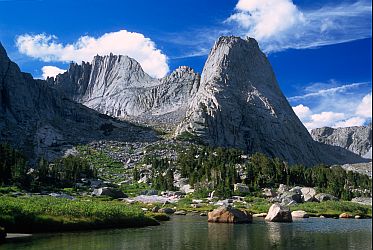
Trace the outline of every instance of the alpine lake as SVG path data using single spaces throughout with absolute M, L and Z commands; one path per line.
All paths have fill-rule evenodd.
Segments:
M 188 214 L 183 216 L 173 215 L 170 221 L 162 222 L 160 226 L 155 226 L 140 228 L 101 230 L 77 232 L 29 235 L 21 237 L 8 238 L 6 242 L 0 246 L 0 250 L 11 249 L 50 250 L 71 249 L 87 250 L 100 249 L 137 249 L 141 250 L 152 249 L 290 249 L 313 250 L 332 249 L 336 250 L 349 249 L 363 250 L 372 248 L 372 219 L 344 219 L 318 218 L 296 219 L 291 223 L 283 223 L 267 222 L 260 218 L 255 218 L 252 224 L 232 224 L 208 223 L 207 218 L 196 215 Z

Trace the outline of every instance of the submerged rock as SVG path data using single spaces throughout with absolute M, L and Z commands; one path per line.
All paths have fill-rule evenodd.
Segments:
M 208 222 L 221 223 L 251 223 L 252 221 L 252 215 L 248 212 L 243 210 L 239 210 L 231 207 L 222 206 L 208 213 Z
M 273 222 L 292 222 L 292 217 L 291 212 L 289 208 L 281 205 L 278 203 L 276 203 L 271 206 L 265 219 L 265 220 Z

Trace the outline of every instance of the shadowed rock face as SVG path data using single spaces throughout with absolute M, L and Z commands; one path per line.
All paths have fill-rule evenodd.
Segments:
M 361 156 L 365 158 L 372 159 L 372 123 L 367 126 L 357 126 L 341 128 L 334 128 L 326 127 L 314 129 L 310 132 L 314 140 L 322 143 L 341 147 Z
M 34 80 L 30 74 L 22 73 L 17 65 L 9 59 L 4 48 L 0 45 L 0 142 L 7 142 L 27 153 L 25 154 L 30 157 L 41 156 L 52 159 L 62 154 L 65 149 L 69 148 L 72 144 L 85 143 L 95 140 L 104 139 L 124 141 L 143 141 L 156 139 L 155 133 L 150 130 L 145 130 L 127 123 L 118 121 L 111 117 L 103 115 L 82 105 L 76 103 L 62 96 L 46 82 L 41 80 Z
M 293 111 L 280 89 L 270 64 L 266 57 L 260 50 L 256 41 L 250 38 L 246 40 L 236 37 L 221 37 L 215 44 L 210 53 L 202 73 L 200 87 L 190 104 L 185 118 L 177 129 L 177 135 L 186 132 L 195 134 L 211 145 L 240 148 L 250 153 L 261 152 L 272 157 L 277 157 L 287 160 L 290 164 L 299 163 L 309 166 L 322 162 L 327 163 L 343 162 L 347 157 L 340 157 L 337 151 L 329 155 L 321 150 L 319 144 L 315 143 L 306 129 Z
M 83 104 L 100 112 L 114 117 L 133 118 L 135 117 L 141 120 L 155 120 L 161 123 L 178 123 L 185 115 L 186 108 L 190 98 L 194 95 L 198 88 L 200 76 L 190 68 L 184 66 L 177 69 L 169 75 L 161 79 L 152 78 L 144 72 L 139 63 L 133 59 L 126 56 L 118 56 L 110 54 L 109 56 L 95 56 L 91 64 L 82 62 L 83 65 L 71 64 L 69 70 L 63 74 L 58 75 L 56 78 L 50 78 L 46 80 L 56 88 L 64 92 L 67 97 Z

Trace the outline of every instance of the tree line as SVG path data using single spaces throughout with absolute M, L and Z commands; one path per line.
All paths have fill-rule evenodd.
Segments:
M 40 159 L 34 168 L 30 167 L 25 157 L 19 152 L 6 144 L 0 144 L 0 183 L 2 186 L 7 185 L 17 186 L 23 189 L 30 190 L 37 190 L 44 186 L 49 186 L 65 188 L 66 187 L 73 187 L 80 178 L 93 178 L 97 177 L 97 171 L 91 166 L 88 163 L 85 159 L 77 156 L 70 156 L 55 160 L 56 161 L 49 162 L 43 158 Z
M 258 192 L 263 188 L 274 188 L 281 184 L 285 184 L 291 186 L 299 186 L 316 187 L 319 192 L 326 192 L 334 195 L 340 198 L 348 200 L 355 196 L 365 195 L 352 190 L 371 190 L 372 186 L 372 182 L 367 175 L 345 170 L 339 166 L 330 167 L 325 165 L 319 165 L 312 167 L 307 167 L 300 165 L 290 165 L 283 161 L 277 158 L 271 158 L 259 153 L 248 156 L 238 149 L 215 148 L 203 146 L 192 146 L 179 154 L 176 165 L 181 168 L 182 177 L 188 177 L 190 185 L 200 188 L 214 190 L 221 195 L 229 196 L 233 194 L 233 185 L 236 183 L 243 183 L 247 185 L 252 192 Z

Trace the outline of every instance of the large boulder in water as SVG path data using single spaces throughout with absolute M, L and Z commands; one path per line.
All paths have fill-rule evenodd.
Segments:
M 265 219 L 265 220 L 273 222 L 292 222 L 292 217 L 291 212 L 289 208 L 281 205 L 278 203 L 276 203 L 271 206 Z
M 121 191 L 113 188 L 107 187 L 101 187 L 103 188 L 94 189 L 94 191 L 92 193 L 93 196 L 108 196 L 116 199 L 121 198 L 128 198 L 128 196 Z
M 252 221 L 252 216 L 249 212 L 241 210 L 226 206 L 222 206 L 208 213 L 208 222 L 221 223 L 251 223 Z

